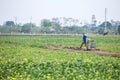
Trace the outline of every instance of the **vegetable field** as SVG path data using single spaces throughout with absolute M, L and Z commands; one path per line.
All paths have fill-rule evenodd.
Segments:
M 51 46 L 75 46 L 79 47 L 82 40 L 82 36 L 76 35 L 77 36 L 69 35 L 1 35 L 0 38 L 0 80 L 120 80 L 120 58 L 107 56 L 100 56 L 96 54 L 90 54 L 85 51 L 79 52 L 75 52 L 71 50 L 55 50 L 48 48 Z M 97 48 L 101 50 L 102 51 L 110 52 L 110 53 L 114 52 L 120 54 L 120 36 L 90 36 L 87 38 L 95 40 Z

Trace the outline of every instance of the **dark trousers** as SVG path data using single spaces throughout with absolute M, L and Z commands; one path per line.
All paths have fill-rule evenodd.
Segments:
M 82 47 L 84 44 L 86 48 L 86 42 L 83 41 L 81 44 L 80 48 L 82 48 Z

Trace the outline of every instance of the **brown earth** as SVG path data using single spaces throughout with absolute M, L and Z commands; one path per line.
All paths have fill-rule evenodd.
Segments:
M 85 49 L 80 50 L 79 47 L 73 47 L 59 46 L 49 46 L 48 49 L 59 50 L 70 50 L 74 52 L 84 52 L 92 54 L 96 54 L 102 56 L 106 56 L 119 57 L 120 59 L 120 53 L 110 52 L 102 51 L 98 49 L 84 50 Z

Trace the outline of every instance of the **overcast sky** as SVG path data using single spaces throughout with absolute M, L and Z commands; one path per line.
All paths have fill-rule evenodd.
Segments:
M 116 20 L 114 21 L 120 20 L 120 0 L 0 0 L 0 24 L 4 24 L 2 23 L 8 20 L 15 20 L 15 17 L 17 17 L 17 23 L 23 23 L 30 22 L 30 17 L 32 17 L 32 22 L 38 24 L 40 24 L 40 20 L 44 18 L 51 19 L 49 18 L 62 17 L 68 17 L 77 18 L 81 20 L 81 21 L 85 21 L 90 23 L 91 22 L 91 18 L 94 13 L 95 16 L 97 21 L 104 21 L 105 12 L 105 8 L 107 8 L 107 20 L 110 21 L 111 19 Z

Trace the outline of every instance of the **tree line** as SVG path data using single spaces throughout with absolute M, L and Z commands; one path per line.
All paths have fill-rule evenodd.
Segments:
M 13 32 L 18 33 L 29 33 L 34 34 L 32 33 L 41 34 L 55 34 L 53 33 L 58 34 L 75 34 L 88 33 L 99 34 L 103 34 L 105 30 L 105 22 L 101 23 L 100 25 L 96 26 L 92 24 L 85 24 L 81 26 L 82 25 L 77 25 L 82 23 L 79 22 L 79 20 L 70 18 L 69 19 L 65 19 L 62 24 L 59 20 L 60 19 L 54 18 L 52 20 L 46 19 L 41 20 L 40 25 L 41 26 L 36 26 L 36 24 L 30 22 L 28 23 L 22 24 L 24 25 L 18 24 L 17 24 L 13 21 L 7 21 L 2 25 L 0 27 L 0 33 L 9 33 Z M 107 30 L 108 30 L 110 34 L 120 34 L 120 25 L 114 25 L 111 23 L 107 21 Z

